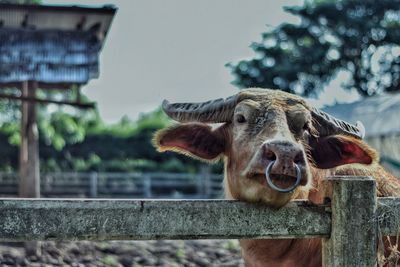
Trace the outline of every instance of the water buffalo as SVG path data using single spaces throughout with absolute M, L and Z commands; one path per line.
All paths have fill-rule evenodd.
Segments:
M 164 100 L 163 109 L 167 115 L 180 123 L 160 131 L 155 135 L 154 142 L 159 151 L 175 151 L 208 162 L 213 162 L 222 158 L 225 163 L 225 172 L 224 185 L 226 199 L 237 199 L 248 202 L 260 202 L 272 207 L 280 208 L 293 199 L 307 199 L 315 203 L 321 203 L 328 189 L 321 182 L 324 177 L 335 175 L 368 175 L 376 178 L 379 196 L 400 196 L 400 182 L 378 164 L 378 153 L 361 140 L 365 132 L 361 124 L 353 125 L 337 119 L 308 105 L 301 97 L 277 90 L 259 89 L 246 89 L 231 97 L 200 103 L 170 103 Z M 291 240 L 241 240 L 242 253 L 247 266 L 321 266 L 321 239 L 293 239 Z

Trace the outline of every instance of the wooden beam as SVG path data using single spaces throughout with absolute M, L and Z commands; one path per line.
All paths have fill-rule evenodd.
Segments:
M 317 206 L 301 201 L 296 201 L 279 210 L 273 209 L 260 205 L 228 200 L 122 200 L 110 199 L 104 200 L 72 199 L 0 199 L 0 241 L 55 240 L 137 240 L 170 239 L 257 238 L 290 238 L 327 237 L 330 233 L 331 224 L 330 213 L 325 211 L 326 206 Z
M 23 102 L 21 106 L 21 124 L 20 135 L 21 139 L 20 154 L 20 163 L 19 196 L 26 198 L 36 198 L 40 197 L 40 182 L 39 159 L 39 143 L 38 145 L 39 138 L 36 117 L 36 105 L 32 102 Z M 35 98 L 36 94 L 37 84 L 34 82 L 29 82 L 27 81 L 22 83 L 22 87 L 21 89 L 23 98 Z
M 95 103 L 85 103 L 66 101 L 62 101 L 47 99 L 42 99 L 31 96 L 21 95 L 23 96 L 18 96 L 6 94 L 1 94 L 0 92 L 0 98 L 7 99 L 19 100 L 25 102 L 39 103 L 46 104 L 53 103 L 51 104 L 68 105 L 74 106 L 80 108 L 93 108 L 95 107 Z
M 76 84 L 66 83 L 46 83 L 38 81 L 38 88 L 42 89 L 57 90 L 64 90 L 69 89 Z M 0 83 L 0 89 L 7 88 L 20 88 L 20 86 L 21 82 L 10 82 L 8 83 Z M 77 85 L 81 86 L 85 84 L 77 84 Z

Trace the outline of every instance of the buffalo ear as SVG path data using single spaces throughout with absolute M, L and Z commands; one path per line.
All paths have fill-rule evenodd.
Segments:
M 310 152 L 314 165 L 318 168 L 323 169 L 327 169 L 347 164 L 355 163 L 366 164 L 371 164 L 379 159 L 378 158 L 376 151 L 369 147 L 368 145 L 361 141 L 352 137 L 342 136 L 337 135 L 335 136 L 331 136 L 319 138 L 312 137 L 309 141 L 310 148 Z
M 201 160 L 210 161 L 215 161 L 219 159 L 221 155 L 225 152 L 226 138 L 224 134 L 224 125 L 214 130 L 208 125 L 200 123 L 188 123 L 186 124 L 180 124 L 158 131 L 153 139 L 153 143 L 157 148 L 157 150 L 161 152 L 168 151 L 173 151 L 193 157 Z

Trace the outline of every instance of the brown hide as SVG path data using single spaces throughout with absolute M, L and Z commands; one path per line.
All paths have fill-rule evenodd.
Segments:
M 322 266 L 321 239 L 315 239 L 265 240 L 241 240 L 242 253 L 247 267 L 318 267 Z M 324 188 L 325 183 L 321 183 L 323 179 L 328 176 L 335 175 L 370 176 L 375 178 L 377 183 L 377 191 L 378 197 L 400 197 L 400 184 L 399 179 L 387 172 L 378 164 L 366 167 L 359 164 L 354 164 L 341 167 L 334 170 L 325 170 L 313 169 L 313 187 L 309 193 L 308 199 L 315 204 L 319 204 L 323 203 L 325 197 L 330 195 L 330 188 Z M 397 266 L 395 261 L 399 261 L 397 242 L 397 238 L 384 236 L 382 239 L 384 247 L 377 250 L 384 250 L 378 261 L 379 266 Z
M 226 100 L 218 100 L 201 103 L 189 103 L 165 104 L 167 114 L 184 123 L 178 124 L 158 132 L 154 138 L 154 142 L 159 151 L 175 151 L 208 162 L 213 162 L 222 158 L 225 162 L 225 174 L 224 185 L 226 199 L 237 199 L 248 202 L 259 202 L 272 207 L 281 207 L 293 199 L 307 199 L 315 204 L 322 203 L 324 198 L 330 196 L 330 190 L 321 181 L 328 176 L 342 175 L 370 176 L 376 178 L 378 196 L 400 196 L 400 182 L 380 166 L 377 153 L 361 140 L 355 127 L 337 120 L 322 112 L 317 112 L 300 97 L 276 90 L 256 89 L 243 90 L 237 95 Z M 242 252 L 247 266 L 321 266 L 321 239 L 293 239 L 291 240 L 241 240 Z M 294 165 L 300 166 L 300 172 L 304 181 L 292 192 L 284 193 L 274 190 L 266 183 L 265 167 L 271 163 L 274 179 L 293 179 Z M 282 144 L 286 147 L 271 156 L 269 149 L 271 144 Z M 289 157 L 285 151 L 299 151 L 302 160 L 296 162 L 296 157 Z M 385 242 L 386 256 L 395 255 L 389 251 L 390 243 Z M 214 128 L 206 124 L 210 122 L 226 122 Z M 280 156 L 285 158 L 279 166 Z M 322 121 L 326 117 L 331 123 Z

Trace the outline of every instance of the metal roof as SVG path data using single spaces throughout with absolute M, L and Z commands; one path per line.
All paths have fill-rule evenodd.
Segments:
M 338 104 L 329 107 L 323 108 L 324 111 L 340 119 L 353 123 L 360 121 L 364 124 L 366 131 L 366 137 L 387 135 L 400 133 L 400 94 L 386 94 L 379 96 L 371 97 L 355 102 L 348 104 Z
M 0 4 L 0 25 L 4 28 L 24 28 L 40 30 L 65 30 L 70 31 L 79 30 L 86 31 L 99 24 L 100 25 L 99 32 L 105 36 L 111 24 L 114 15 L 116 11 L 116 7 L 109 5 L 97 8 L 81 6 L 67 6 L 45 5 L 30 5 L 8 4 Z
M 61 84 L 85 84 L 91 79 L 99 77 L 99 68 L 98 58 L 116 10 L 114 6 L 106 6 L 98 8 L 71 6 L 16 5 L 12 4 L 0 4 L 0 83 L 3 87 L 23 81 L 34 80 L 42 84 L 48 84 L 52 85 Z

